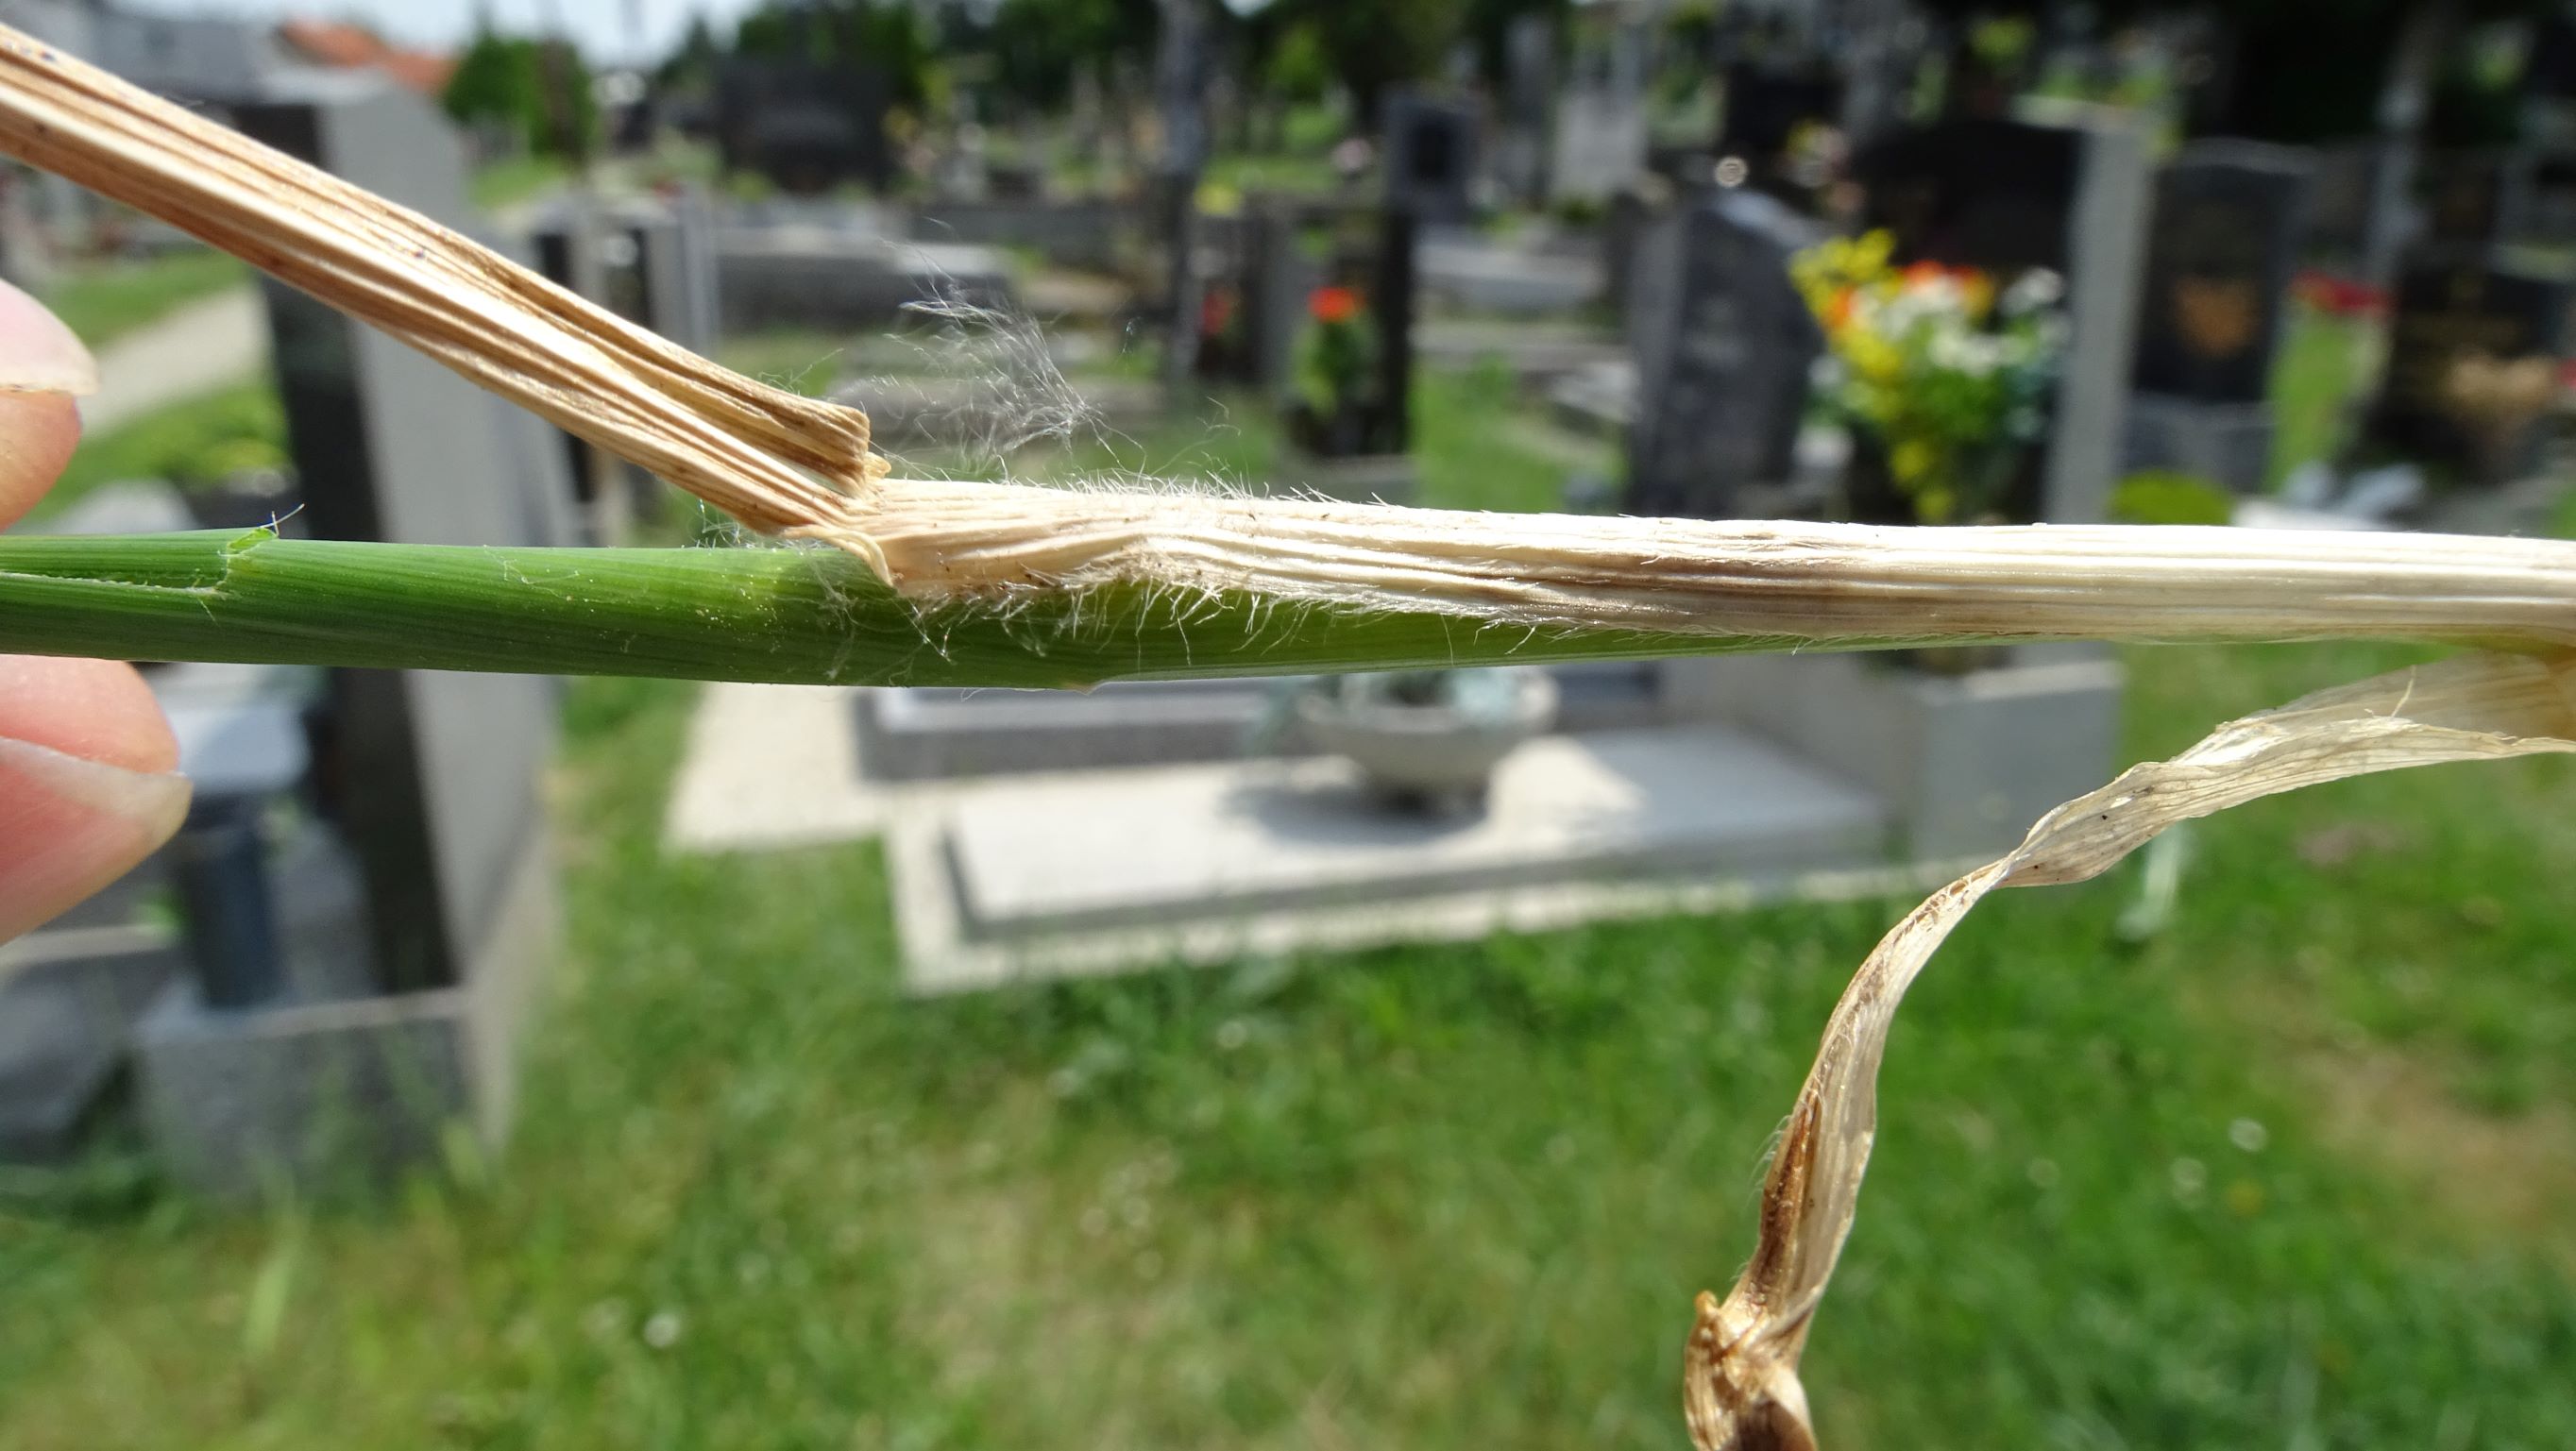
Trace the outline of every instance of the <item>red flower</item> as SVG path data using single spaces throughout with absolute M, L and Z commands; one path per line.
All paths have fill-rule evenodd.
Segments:
M 1356 317 L 1362 305 L 1360 296 L 1355 289 L 1345 286 L 1324 286 L 1316 289 L 1309 297 L 1309 312 L 1318 322 L 1329 325 L 1346 322 Z
M 1910 286 L 1923 286 L 1938 281 L 1947 275 L 1948 269 L 1936 261 L 1924 260 L 1908 265 L 1901 273 L 1903 281 Z
M 1211 288 L 1201 296 L 1200 329 L 1203 336 L 1213 337 L 1222 335 L 1230 324 L 1235 312 L 1236 301 L 1231 289 Z

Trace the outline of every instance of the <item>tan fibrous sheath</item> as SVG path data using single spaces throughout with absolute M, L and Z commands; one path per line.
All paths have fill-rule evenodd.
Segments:
M 759 384 L 670 344 L 429 219 L 186 111 L 14 30 L 0 26 L 0 149 L 169 223 L 416 347 L 479 385 L 520 403 L 567 431 L 676 483 L 756 528 L 775 530 L 836 520 L 867 494 L 884 464 L 871 454 L 865 415 Z
M 18 33 L 0 27 L 0 148 L 163 219 L 412 344 L 463 375 L 706 500 L 754 530 L 848 549 L 903 595 L 930 605 L 1117 586 L 1346 608 L 1428 611 L 1495 628 L 1641 628 L 1778 644 L 1846 645 L 1949 640 L 2397 637 L 2545 648 L 2576 643 L 2576 544 L 2540 541 L 2121 528 L 1896 529 L 1841 525 L 1480 514 L 1132 488 L 1094 491 L 888 479 L 862 413 L 773 389 L 670 345 L 442 226 L 198 117 Z

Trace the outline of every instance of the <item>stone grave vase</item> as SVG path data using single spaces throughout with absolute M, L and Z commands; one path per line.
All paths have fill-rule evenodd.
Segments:
M 1298 694 L 1296 720 L 1310 742 L 1356 763 L 1373 790 L 1389 804 L 1417 810 L 1480 803 L 1497 767 L 1518 746 L 1547 729 L 1556 714 L 1558 695 L 1553 677 L 1536 669 L 1506 667 L 1486 670 L 1443 670 L 1327 677 Z
M 1964 460 L 1961 466 L 1970 476 L 1961 487 L 1962 497 L 1988 500 L 1974 515 L 1953 521 L 1960 524 L 2022 523 L 2036 517 L 2044 464 L 2042 449 L 2031 443 L 2004 439 Z M 1844 516 L 1856 522 L 1876 524 L 1914 524 L 1920 522 L 1913 501 L 1896 485 L 1883 441 L 1864 430 L 1854 430 L 1844 476 Z M 1959 676 L 2009 663 L 2009 647 L 1998 645 L 1963 645 L 1889 651 L 1872 656 L 1891 666 L 1942 675 Z

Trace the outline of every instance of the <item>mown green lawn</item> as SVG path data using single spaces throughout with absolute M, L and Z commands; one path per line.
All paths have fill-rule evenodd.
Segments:
M 2271 381 L 2270 399 L 2275 415 L 2275 433 L 2267 487 L 2276 487 L 2291 471 L 2310 460 L 2333 460 L 2347 441 L 2347 411 L 2366 380 L 2364 376 L 2371 321 L 2336 316 L 2294 301 L 2289 306 Z
M 185 304 L 249 282 L 253 274 L 247 266 L 228 255 L 208 249 L 188 248 L 138 260 L 101 263 L 70 270 L 44 289 L 41 300 L 93 350 L 152 323 Z
M 72 1176 L 14 1176 L 0 1216 L 0 1446 L 151 1446 L 1677 1446 L 1673 1375 L 1692 1290 L 1727 1282 L 1747 1246 L 1759 1160 L 1843 977 L 1903 903 L 1793 907 L 911 1003 L 898 997 L 881 861 L 866 846 L 722 859 L 665 857 L 655 834 L 691 691 L 664 683 L 586 682 L 574 690 L 560 792 L 569 952 L 530 1056 L 518 1136 L 501 1162 L 417 1182 L 390 1202 L 227 1215 L 191 1206 L 103 1160 Z M 1881 1153 L 1843 1275 L 1817 1324 L 1809 1380 L 1835 1447 L 2556 1447 L 2576 1443 L 2576 971 L 2564 885 L 2576 871 L 2576 769 L 2542 760 L 2350 782 L 2207 823 L 2175 923 L 2145 947 L 2120 947 L 2111 927 L 2134 881 L 2002 896 L 1967 927 L 1915 994 L 1889 1060 Z M 2386 649 L 2135 651 L 2132 750 L 2170 752 L 2211 720 L 2402 659 Z
M 434 1447 L 1672 1447 L 1682 1444 L 1674 1378 L 1693 1291 L 1727 1284 L 1748 1247 L 1760 1160 L 1843 979 L 1906 901 L 1627 923 L 1464 945 L 1263 960 L 927 1003 L 900 997 L 882 861 L 871 846 L 675 859 L 656 840 L 693 690 L 659 682 L 588 681 L 573 688 L 555 798 L 569 919 L 565 958 L 528 1053 L 516 1139 L 494 1164 L 468 1155 L 375 1204 L 322 1200 L 227 1214 L 186 1202 L 112 1147 L 69 1172 L 0 1175 L 0 1447 Z M 2538 760 L 2348 782 L 2206 822 L 2171 926 L 2141 946 L 2113 930 L 2136 878 L 1998 897 L 1964 929 L 1909 1002 L 1888 1062 L 1880 1154 L 1843 1272 L 1816 1324 L 1808 1380 L 1833 1448 L 2564 1448 L 2576 1436 L 2576 762 Z M 2170 754 L 2220 719 L 2405 661 L 2402 650 L 2347 647 L 2132 650 L 2129 754 Z M 1473 373 L 1425 382 L 1426 494 L 1445 504 L 1541 499 L 1563 473 L 1494 441 L 1509 390 Z M 1259 458 L 1249 421 L 1220 446 Z

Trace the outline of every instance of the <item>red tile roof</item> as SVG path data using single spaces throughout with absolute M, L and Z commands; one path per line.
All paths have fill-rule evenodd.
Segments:
M 288 47 L 318 64 L 339 69 L 381 69 L 405 87 L 433 98 L 443 92 L 455 68 L 454 57 L 395 46 L 361 25 L 342 22 L 298 18 L 280 22 L 277 34 Z

